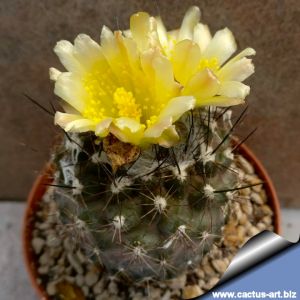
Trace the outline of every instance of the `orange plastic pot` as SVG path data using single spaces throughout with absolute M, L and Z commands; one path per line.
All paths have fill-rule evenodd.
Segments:
M 38 176 L 32 188 L 27 201 L 27 208 L 25 213 L 23 229 L 23 249 L 25 262 L 30 278 L 33 287 L 34 287 L 41 299 L 45 300 L 49 299 L 43 286 L 39 285 L 37 281 L 38 276 L 37 269 L 37 260 L 31 245 L 33 227 L 36 213 L 39 207 L 39 204 L 47 188 L 47 184 L 51 183 L 52 171 L 48 165 L 43 172 Z M 268 197 L 268 202 L 274 213 L 273 217 L 274 233 L 281 234 L 281 227 L 280 204 L 273 184 L 270 178 L 262 164 L 251 150 L 243 144 L 239 148 L 238 152 L 253 165 L 256 173 L 264 182 L 264 188 Z

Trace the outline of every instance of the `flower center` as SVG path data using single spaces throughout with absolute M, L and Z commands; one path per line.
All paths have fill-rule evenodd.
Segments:
M 113 95 L 113 100 L 116 108 L 118 112 L 119 117 L 125 117 L 132 118 L 138 121 L 140 121 L 141 113 L 142 115 L 141 110 L 139 106 L 136 102 L 136 100 L 131 92 L 126 91 L 123 87 L 118 87 L 115 91 Z
M 164 107 L 166 103 L 156 103 L 155 99 L 152 98 L 151 92 L 142 78 L 136 78 L 135 73 L 128 77 L 131 83 L 123 82 L 122 77 L 118 78 L 110 69 L 104 70 L 97 63 L 90 71 L 86 73 L 82 79 L 82 83 L 86 94 L 84 111 L 81 113 L 84 117 L 97 123 L 108 117 L 116 118 L 121 117 L 131 118 L 149 127 L 157 122 L 157 117 L 159 113 Z
M 108 117 L 116 118 L 121 117 L 131 118 L 148 126 L 148 127 L 154 124 L 157 120 L 157 115 L 156 111 L 162 108 L 162 104 L 157 106 L 156 107 L 151 99 L 151 95 L 147 95 L 147 90 L 134 89 L 135 92 L 128 90 L 118 82 L 110 70 L 102 72 L 95 66 L 92 70 L 83 77 L 82 82 L 84 88 L 86 92 L 85 107 L 82 113 L 84 117 L 97 123 Z
M 203 69 L 207 68 L 214 72 L 215 73 L 219 70 L 220 66 L 219 65 L 218 59 L 215 57 L 208 59 L 201 59 L 198 66 L 199 70 L 203 70 Z

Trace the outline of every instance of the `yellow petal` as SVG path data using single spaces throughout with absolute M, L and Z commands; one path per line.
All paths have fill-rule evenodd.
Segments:
M 130 28 L 133 39 L 135 40 L 139 49 L 144 50 L 148 45 L 148 41 L 150 29 L 150 17 L 148 13 L 143 12 L 139 12 L 137 13 L 132 15 L 130 19 Z
M 50 80 L 55 81 L 56 81 L 61 73 L 58 69 L 51 67 L 49 70 L 49 74 Z
M 124 36 L 128 38 L 132 38 L 132 34 L 130 30 L 131 29 L 126 29 L 128 30 L 123 30 L 123 32 Z
M 142 54 L 141 59 L 142 68 L 146 77 L 147 82 L 149 87 L 151 87 L 153 98 L 158 100 L 160 103 L 164 103 L 164 99 L 169 99 L 174 97 L 179 91 L 179 86 L 175 81 L 171 62 L 164 56 L 158 51 L 152 49 L 147 51 Z
M 66 132 L 70 131 L 79 132 L 94 131 L 95 129 L 95 124 L 91 120 L 85 119 L 82 116 L 78 115 L 56 112 L 55 117 L 55 124 L 56 124 L 63 128 Z
M 139 72 L 138 67 L 138 52 L 135 44 L 132 39 L 126 38 L 122 36 L 121 32 L 117 32 L 113 35 L 111 35 L 109 30 L 104 26 L 103 31 L 101 36 L 102 44 L 102 50 L 105 57 L 114 76 L 111 80 L 116 85 L 120 85 L 124 87 L 129 90 L 132 88 L 132 81 L 135 78 L 132 76 L 133 72 Z M 138 74 L 134 74 L 137 76 Z
M 118 64 L 121 65 L 120 63 L 121 59 L 120 53 L 115 36 L 110 30 L 107 26 L 103 26 L 101 34 L 101 44 L 103 53 L 108 63 L 113 70 L 117 73 L 118 73 L 119 69 L 116 65 Z
M 240 82 L 236 81 L 226 81 L 222 83 L 221 84 L 219 92 L 219 95 L 222 95 L 228 97 L 234 98 L 238 98 L 245 99 L 245 97 L 249 94 L 250 90 L 250 87 Z
M 59 103 L 60 105 L 66 113 L 71 114 L 78 115 L 82 114 L 80 112 L 66 102 L 62 100 Z
M 233 35 L 231 31 L 227 28 L 226 28 L 216 32 L 216 33 L 207 47 L 203 54 L 203 58 L 206 59 L 213 58 L 217 58 L 218 61 L 221 66 L 234 52 L 235 52 L 237 48 L 235 40 Z
M 226 65 L 220 69 L 219 74 L 219 78 L 225 81 L 243 81 L 247 78 L 252 74 L 254 73 L 254 66 L 251 59 L 245 58 L 245 57 L 241 59 Z
M 158 119 L 164 119 L 170 116 L 172 117 L 172 124 L 176 121 L 186 112 L 193 109 L 195 107 L 196 101 L 194 97 L 190 96 L 181 96 L 172 99 L 163 110 L 159 116 Z
M 172 146 L 178 142 L 180 138 L 176 130 L 176 127 L 173 125 L 164 130 L 163 133 L 160 135 L 161 136 L 154 141 L 160 145 L 160 146 L 168 148 Z
M 131 73 L 136 72 L 140 72 L 140 54 L 137 48 L 136 44 L 133 39 L 129 38 L 123 37 L 120 32 L 116 32 L 115 35 L 117 46 L 119 50 L 119 55 L 121 56 L 125 66 L 130 69 Z M 135 74 L 138 75 L 140 74 Z
M 169 42 L 168 41 L 167 31 L 161 18 L 162 17 L 156 17 L 156 20 L 157 32 L 160 43 L 163 49 L 167 49 L 168 47 Z
M 145 130 L 145 126 L 133 119 L 124 117 L 122 117 L 114 120 L 112 126 L 111 124 L 110 132 L 114 135 L 120 140 L 127 143 L 131 143 L 137 145 L 139 144 L 143 136 L 144 130 Z
M 95 123 L 92 121 L 88 119 L 81 119 L 79 120 L 75 120 L 67 124 L 65 128 L 63 129 L 67 132 L 82 132 L 95 131 Z
M 113 67 L 117 59 L 121 59 L 120 54 L 120 52 L 117 46 L 117 42 L 114 34 L 108 27 L 104 26 L 103 27 L 101 33 L 101 45 L 103 53 L 107 60 L 110 66 Z
M 69 41 L 63 40 L 58 42 L 54 48 L 54 52 L 56 53 L 64 67 L 70 72 L 73 72 L 77 73 L 82 71 L 82 67 L 78 61 L 76 59 L 73 54 L 74 47 Z
M 156 22 L 155 18 L 149 16 L 149 14 L 144 12 L 139 12 L 131 16 L 130 21 L 130 30 L 133 38 L 137 44 L 138 49 L 141 51 L 148 49 L 150 45 L 159 45 L 159 40 L 158 35 L 156 29 Z
M 227 62 L 226 65 L 230 65 L 230 64 L 235 62 L 247 56 L 252 56 L 256 54 L 256 51 L 252 48 L 246 48 Z
M 102 28 L 100 38 L 101 42 L 101 46 L 102 46 L 108 41 L 113 38 L 114 38 L 114 34 L 113 33 L 108 27 L 104 25 Z
M 194 28 L 198 22 L 199 22 L 201 13 L 199 8 L 195 6 L 193 6 L 189 8 L 184 17 L 179 31 L 179 35 L 178 37 L 179 41 L 186 39 L 191 39 L 192 41 Z
M 195 26 L 193 36 L 194 43 L 195 41 L 199 46 L 202 54 L 211 41 L 212 37 L 208 26 L 200 23 L 199 23 Z
M 173 126 L 173 123 L 177 121 L 185 112 L 190 110 L 194 108 L 195 103 L 195 99 L 193 97 L 189 97 L 183 96 L 185 97 L 178 97 L 171 100 L 166 107 L 161 113 L 158 118 L 158 121 L 153 125 L 146 129 L 144 135 L 146 139 L 153 141 L 161 138 L 164 139 L 169 135 L 173 132 L 172 136 L 177 139 L 177 132 L 175 135 L 173 129 L 169 129 Z M 164 138 L 162 136 L 164 133 Z
M 185 85 L 188 79 L 193 75 L 194 75 L 198 67 L 201 56 L 201 54 L 199 46 L 193 42 L 189 40 L 183 40 L 177 44 L 174 48 L 173 54 L 171 60 L 173 65 L 175 78 L 183 85 Z
M 63 128 L 65 128 L 67 124 L 75 120 L 83 119 L 81 115 L 71 114 L 59 112 L 58 111 L 55 113 L 54 122 L 55 124 L 61 126 Z
M 100 137 L 104 137 L 108 135 L 109 131 L 110 128 L 109 128 L 113 120 L 112 118 L 108 118 L 103 120 L 96 125 L 95 134 Z
M 70 105 L 80 112 L 84 111 L 84 100 L 86 96 L 85 92 L 81 84 L 80 78 L 77 77 L 71 73 L 63 72 L 65 73 L 60 74 L 55 83 L 55 86 L 54 93 L 65 101 Z
M 177 83 L 175 82 L 174 77 L 172 66 L 172 65 L 168 59 L 163 56 L 158 56 L 154 58 L 153 63 L 153 67 L 155 74 L 156 97 L 163 99 L 166 98 L 172 98 L 179 91 L 179 87 Z
M 152 126 L 146 129 L 144 134 L 145 138 L 150 139 L 156 139 L 160 137 L 165 130 L 172 126 L 172 116 L 168 116 L 163 119 L 160 119 L 160 121 L 156 123 Z
M 182 95 L 191 95 L 195 97 L 197 102 L 196 101 L 196 106 L 201 105 L 202 105 L 202 101 L 203 99 L 211 97 L 217 94 L 220 86 L 220 83 L 218 79 L 208 68 L 205 69 L 197 73 L 189 80 L 187 84 L 182 91 Z
M 101 62 L 105 63 L 107 68 L 107 65 L 104 57 L 103 55 L 99 44 L 92 40 L 88 35 L 84 34 L 79 34 L 76 38 L 74 42 L 74 49 L 73 54 L 75 58 L 79 61 L 82 66 L 88 71 L 97 63 Z
M 201 103 L 199 103 L 199 106 L 216 106 L 225 107 L 232 106 L 244 103 L 244 99 L 226 97 L 224 96 L 215 96 L 213 97 L 201 100 Z

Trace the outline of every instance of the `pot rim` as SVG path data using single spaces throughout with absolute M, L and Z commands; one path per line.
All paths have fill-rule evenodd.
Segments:
M 50 164 L 47 164 L 36 179 L 31 189 L 27 199 L 27 205 L 23 221 L 22 239 L 23 241 L 23 256 L 25 261 L 25 265 L 29 275 L 31 283 L 38 295 L 43 300 L 49 300 L 49 297 L 46 293 L 45 289 L 39 285 L 37 279 L 38 275 L 35 263 L 35 256 L 31 245 L 34 216 L 39 204 L 39 201 L 42 197 L 47 189 L 47 187 L 52 181 L 53 170 Z M 255 172 L 264 182 L 264 188 L 268 197 L 268 203 L 271 207 L 273 211 L 274 232 L 281 235 L 281 224 L 280 203 L 274 186 L 271 179 L 263 165 L 254 153 L 245 144 L 241 144 L 238 148 L 237 152 L 247 159 L 253 165 Z M 232 143 L 236 144 L 238 143 L 238 139 L 234 139 Z

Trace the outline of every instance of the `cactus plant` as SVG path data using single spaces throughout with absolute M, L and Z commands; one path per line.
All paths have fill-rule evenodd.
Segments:
M 100 45 L 87 36 L 82 34 L 75 39 L 74 45 L 66 41 L 60 41 L 54 49 L 68 72 L 61 72 L 53 68 L 50 69 L 50 78 L 55 81 L 55 93 L 63 99 L 62 105 L 66 112 L 55 112 L 55 123 L 64 128 L 64 137 L 53 153 L 52 162 L 54 173 L 52 188 L 48 191 L 58 204 L 58 214 L 64 225 L 66 235 L 71 236 L 75 247 L 80 246 L 88 257 L 101 265 L 111 274 L 119 276 L 131 282 L 151 278 L 158 280 L 169 279 L 198 264 L 203 256 L 222 236 L 222 228 L 228 214 L 228 204 L 235 198 L 235 190 L 243 187 L 236 171 L 230 166 L 234 158 L 229 137 L 239 118 L 232 124 L 230 106 L 243 103 L 250 88 L 241 82 L 253 73 L 253 64 L 246 56 L 255 54 L 254 49 L 248 48 L 233 58 L 228 60 L 237 48 L 231 32 L 227 29 L 220 30 L 212 38 L 207 26 L 199 23 L 200 11 L 196 6 L 187 11 L 179 30 L 167 32 L 160 18 L 151 17 L 146 13 L 133 14 L 130 21 L 130 30 L 112 32 L 105 26 L 102 31 Z

